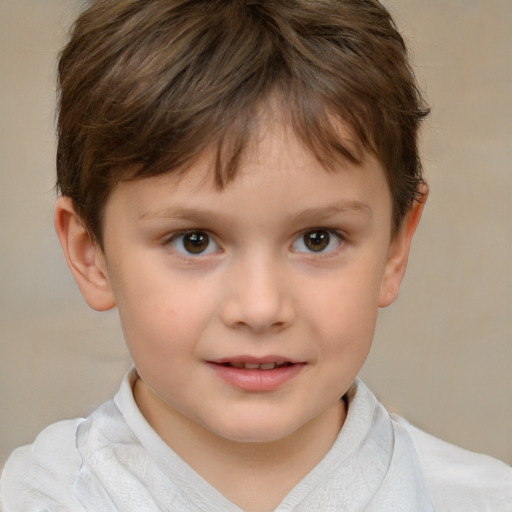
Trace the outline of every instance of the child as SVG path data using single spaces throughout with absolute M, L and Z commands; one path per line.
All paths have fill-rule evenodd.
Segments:
M 407 60 L 404 44 L 386 10 L 375 0 L 97 0 L 80 16 L 60 60 L 58 186 L 61 193 L 55 209 L 55 226 L 70 268 L 88 304 L 99 311 L 117 307 L 134 364 L 115 398 L 86 418 L 62 422 L 46 428 L 31 446 L 20 448 L 8 460 L 2 478 L 2 511 L 53 511 L 431 511 L 512 510 L 512 470 L 504 464 L 436 440 L 397 417 L 391 417 L 357 376 L 370 348 L 378 309 L 393 303 L 404 274 L 410 245 L 429 190 L 422 178 L 416 143 L 419 123 L 426 113 Z

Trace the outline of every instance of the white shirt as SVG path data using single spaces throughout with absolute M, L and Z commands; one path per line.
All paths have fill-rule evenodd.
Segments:
M 87 418 L 59 422 L 45 429 L 31 445 L 17 449 L 6 463 L 0 484 L 2 512 L 206 512 L 242 512 L 240 508 L 228 500 L 202 478 L 167 446 L 146 421 L 135 404 L 131 388 L 137 374 L 132 370 L 125 378 L 117 395 Z M 390 416 L 361 380 L 356 381 L 347 396 L 349 406 L 346 420 L 332 448 L 317 466 L 289 492 L 274 512 L 412 512 L 512 512 L 512 468 L 492 458 L 466 451 L 432 437 L 413 427 L 400 418 Z

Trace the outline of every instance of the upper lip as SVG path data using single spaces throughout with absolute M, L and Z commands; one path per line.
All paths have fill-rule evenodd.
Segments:
M 217 359 L 212 360 L 208 361 L 215 364 L 238 363 L 263 364 L 270 363 L 274 363 L 279 364 L 288 363 L 295 364 L 302 363 L 305 361 L 300 361 L 293 358 L 289 358 L 284 356 L 278 355 L 252 356 L 254 355 L 239 355 L 237 356 L 229 357 L 225 357 Z

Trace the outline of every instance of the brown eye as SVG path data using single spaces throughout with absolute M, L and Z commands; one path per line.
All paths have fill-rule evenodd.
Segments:
M 313 229 L 302 233 L 303 234 L 296 239 L 292 246 L 292 251 L 300 253 L 325 253 L 334 251 L 342 245 L 343 241 L 343 237 L 333 230 L 325 229 Z
M 218 250 L 217 244 L 211 240 L 208 234 L 202 231 L 192 231 L 189 232 L 178 234 L 173 237 L 170 244 L 176 251 L 186 255 L 202 255 L 209 254 Z
M 205 233 L 199 232 L 189 233 L 183 236 L 183 245 L 186 251 L 195 254 L 201 253 L 205 251 L 209 244 L 209 237 Z
M 303 235 L 304 245 L 310 250 L 314 252 L 320 252 L 326 249 L 329 245 L 331 237 L 329 232 L 324 230 L 320 230 L 316 231 L 310 231 Z

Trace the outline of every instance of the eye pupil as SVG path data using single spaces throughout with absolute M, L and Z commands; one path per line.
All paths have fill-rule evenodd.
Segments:
M 330 235 L 328 231 L 313 231 L 305 234 L 304 237 L 304 243 L 310 250 L 315 252 L 319 252 L 325 249 L 329 245 L 330 239 Z
M 208 247 L 209 243 L 209 238 L 207 234 L 202 232 L 192 232 L 185 235 L 183 239 L 183 243 L 184 247 L 189 253 L 198 254 L 204 251 Z

